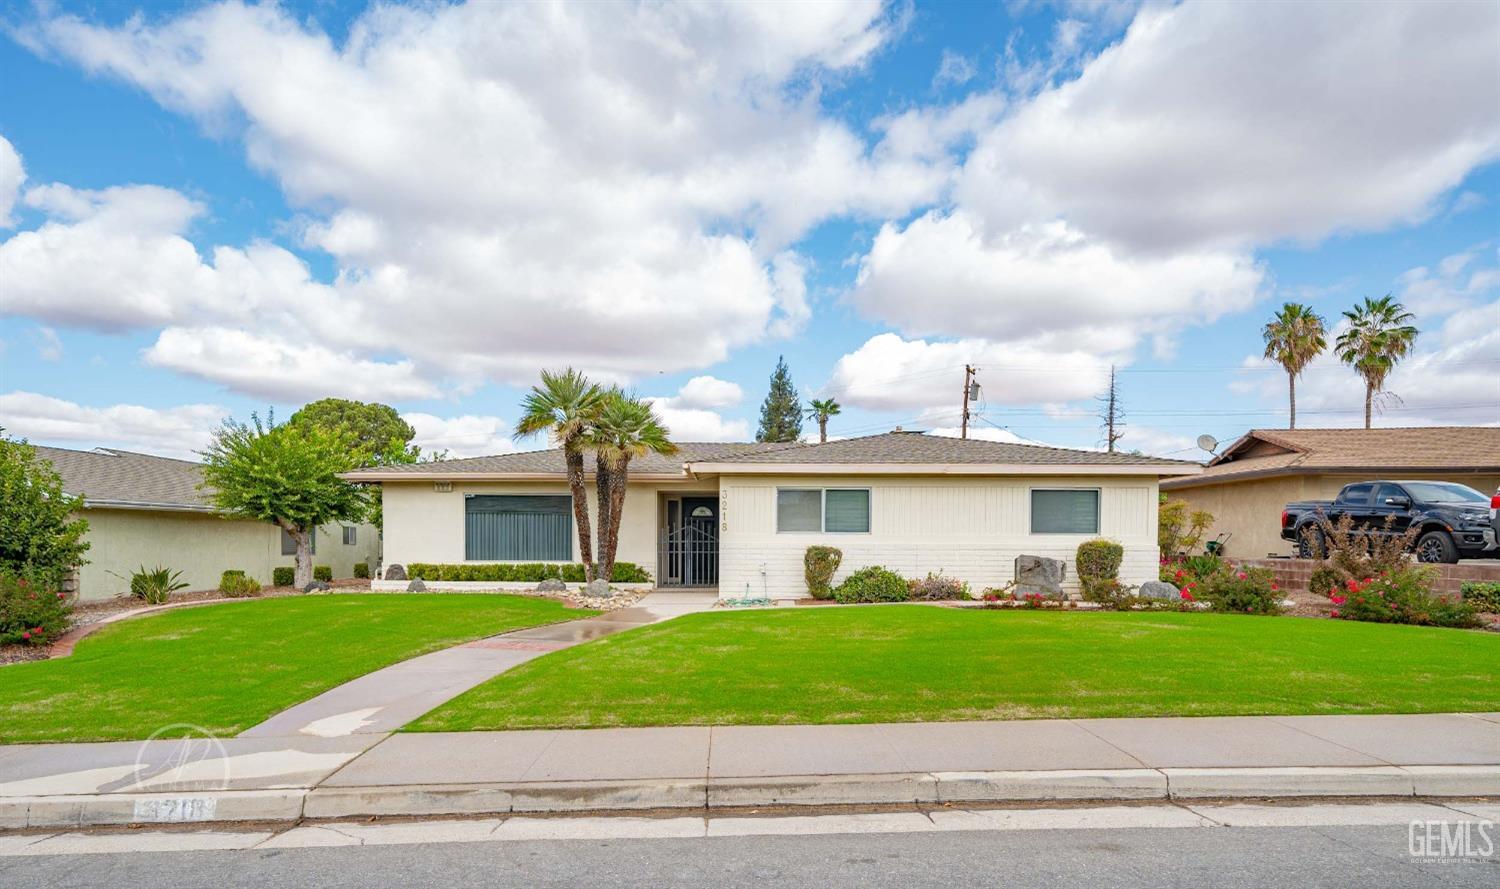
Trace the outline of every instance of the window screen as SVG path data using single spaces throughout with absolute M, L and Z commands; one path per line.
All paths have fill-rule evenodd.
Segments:
M 466 498 L 466 537 L 465 542 L 466 560 L 564 561 L 572 560 L 572 503 L 569 495 L 475 495 Z
M 821 509 L 822 491 L 817 489 L 777 489 L 777 532 L 821 532 Z
M 1095 490 L 1032 490 L 1031 495 L 1031 532 L 1039 534 L 1053 533 L 1062 534 L 1074 533 L 1085 534 L 1094 534 L 1099 532 L 1099 492 Z
M 825 492 L 825 528 L 826 532 L 867 533 L 870 529 L 870 491 L 862 489 L 852 489 L 846 490 L 830 489 Z
M 342 527 L 343 545 L 355 545 L 357 542 L 357 528 L 350 526 Z

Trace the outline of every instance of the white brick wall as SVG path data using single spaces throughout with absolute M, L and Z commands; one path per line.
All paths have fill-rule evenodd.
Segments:
M 1135 585 L 1157 577 L 1156 519 L 1157 481 L 1155 476 L 947 478 L 925 477 L 879 477 L 827 479 L 724 476 L 721 481 L 721 596 L 782 598 L 806 595 L 802 558 L 808 545 L 834 545 L 845 554 L 835 582 L 864 566 L 880 564 L 913 578 L 935 571 L 970 582 L 975 592 L 1011 581 L 1017 555 L 1028 554 L 1064 559 L 1068 565 L 1068 587 L 1077 588 L 1073 562 L 1078 543 L 1095 535 L 1030 534 L 1030 488 L 1096 488 L 1101 494 L 1100 534 L 1125 545 L 1121 580 Z M 775 489 L 779 487 L 867 487 L 871 489 L 871 532 L 867 534 L 775 533 Z

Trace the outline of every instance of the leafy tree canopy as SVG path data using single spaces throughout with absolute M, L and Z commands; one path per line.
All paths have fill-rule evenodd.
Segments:
M 760 442 L 795 442 L 801 438 L 803 410 L 783 357 L 779 357 L 777 365 L 770 379 L 770 388 L 762 407 L 756 440 Z
M 329 521 L 360 521 L 368 506 L 364 489 L 340 478 L 338 474 L 357 468 L 359 452 L 343 434 L 308 423 L 275 425 L 273 416 L 264 423 L 253 413 L 251 425 L 227 419 L 204 452 L 204 482 L 217 508 L 230 515 L 274 523 L 291 532 L 303 533 Z
M 0 427 L 0 569 L 52 587 L 58 586 L 71 570 L 86 561 L 83 555 L 91 546 L 83 539 L 88 527 L 87 520 L 71 516 L 82 500 L 64 493 L 61 479 L 50 462 L 37 454 L 36 450 L 23 439 L 8 438 Z
M 410 443 L 416 432 L 393 407 L 379 403 L 370 403 L 334 398 L 325 398 L 305 405 L 290 417 L 287 426 L 312 426 L 343 435 L 361 453 L 361 464 L 386 465 L 414 463 L 421 458 L 420 447 Z

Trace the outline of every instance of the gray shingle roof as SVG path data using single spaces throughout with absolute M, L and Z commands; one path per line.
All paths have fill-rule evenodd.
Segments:
M 410 464 L 368 468 L 361 472 L 377 472 L 383 475 L 410 474 L 419 476 L 476 473 L 561 474 L 566 471 L 561 448 L 449 460 L 432 463 Z M 797 446 L 785 443 L 677 442 L 679 452 L 671 457 L 649 454 L 632 460 L 630 466 L 632 473 L 680 474 L 684 463 L 705 461 L 738 459 L 746 454 Z M 590 459 L 585 466 L 591 470 L 594 462 Z
M 202 465 L 187 461 L 113 449 L 88 451 L 36 446 L 37 454 L 51 462 L 62 479 L 64 491 L 71 495 L 83 495 L 88 503 L 114 503 L 163 506 L 169 508 L 211 510 L 207 493 L 197 489 L 202 480 Z
M 739 456 L 731 460 L 713 460 L 705 462 L 730 462 L 750 464 L 914 464 L 1140 465 L 1170 467 L 1197 467 L 1196 463 L 1157 457 L 970 439 L 943 437 L 912 431 L 887 433 L 815 444 L 799 445 Z

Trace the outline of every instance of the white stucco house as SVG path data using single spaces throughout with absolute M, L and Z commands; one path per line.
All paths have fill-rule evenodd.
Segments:
M 1011 581 L 1017 555 L 1030 554 L 1065 559 L 1070 583 L 1077 544 L 1099 535 L 1117 540 L 1126 548 L 1120 579 L 1132 585 L 1157 578 L 1157 484 L 1164 477 L 1199 473 L 1199 464 L 1144 456 L 950 438 L 900 431 L 821 444 L 680 443 L 680 453 L 668 459 L 655 455 L 632 461 L 617 558 L 648 569 L 657 586 L 715 588 L 721 597 L 787 599 L 806 596 L 803 555 L 810 544 L 836 545 L 844 554 L 837 580 L 864 566 L 880 564 L 913 578 L 936 572 L 968 581 L 977 590 Z M 550 450 L 365 469 L 345 477 L 383 486 L 385 564 L 578 561 L 579 557 L 561 450 Z M 594 510 L 591 474 L 590 515 Z

